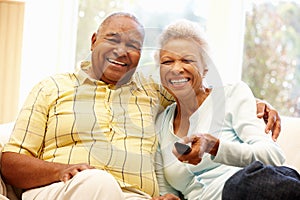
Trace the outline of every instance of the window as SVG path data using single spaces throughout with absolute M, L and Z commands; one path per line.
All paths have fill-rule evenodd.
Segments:
M 156 45 L 155 40 L 163 27 L 172 21 L 179 18 L 186 18 L 190 20 L 198 22 L 205 26 L 205 16 L 201 15 L 201 9 L 205 8 L 197 5 L 202 1 L 191 0 L 187 1 L 171 0 L 163 0 L 165 1 L 157 0 L 152 1 L 146 0 L 115 0 L 105 1 L 101 0 L 87 1 L 80 1 L 79 9 L 78 32 L 76 63 L 79 64 L 84 59 L 89 59 L 90 43 L 90 39 L 92 35 L 96 30 L 101 22 L 106 16 L 108 14 L 115 11 L 126 11 L 133 12 L 138 18 L 144 26 L 146 31 L 146 38 L 143 47 L 143 51 L 138 70 L 143 66 L 143 71 L 147 70 L 147 73 L 158 75 L 158 73 L 154 72 L 155 68 L 154 65 L 154 53 L 156 49 Z
M 216 68 L 215 73 L 221 74 L 222 82 L 234 82 L 241 79 L 249 85 L 256 97 L 267 100 L 284 116 L 300 116 L 300 33 L 300 10 L 299 1 L 293 0 L 245 0 L 241 1 L 229 0 L 216 1 L 192 0 L 185 1 L 179 0 L 112 0 L 106 1 L 95 0 L 91 1 L 81 0 L 79 4 L 79 13 L 77 38 L 76 63 L 89 57 L 89 45 L 91 35 L 97 28 L 102 19 L 110 12 L 124 10 L 134 12 L 146 28 L 146 39 L 139 67 L 143 67 L 143 71 L 158 75 L 157 69 L 153 68 L 153 53 L 156 49 L 155 40 L 163 27 L 170 22 L 179 18 L 185 18 L 200 23 L 206 30 L 208 38 L 214 54 L 214 60 Z M 215 76 L 210 80 L 215 84 Z
M 177 19 L 182 18 L 188 19 L 200 23 L 206 30 L 208 39 L 213 51 L 215 66 L 210 71 L 207 78 L 209 83 L 214 84 L 220 84 L 220 80 L 226 82 L 240 80 L 241 76 L 242 52 L 243 47 L 244 25 L 244 13 L 245 1 L 227 0 L 220 1 L 216 0 L 206 1 L 208 0 L 189 0 L 185 1 L 179 0 L 108 0 L 95 0 L 91 1 L 83 0 L 79 0 L 79 11 L 77 39 L 76 59 L 77 67 L 82 60 L 89 59 L 90 45 L 90 38 L 106 15 L 114 11 L 118 11 L 123 10 L 133 12 L 139 18 L 146 28 L 146 38 L 140 63 L 138 70 L 142 68 L 150 73 L 158 74 L 153 67 L 153 53 L 156 48 L 155 40 L 163 27 L 168 24 Z
M 299 1 L 266 1 L 252 0 L 249 8 L 246 13 L 246 26 L 244 44 L 243 67 L 242 79 L 250 86 L 256 97 L 266 100 L 276 107 L 282 115 L 300 117 L 300 27 L 300 5 Z

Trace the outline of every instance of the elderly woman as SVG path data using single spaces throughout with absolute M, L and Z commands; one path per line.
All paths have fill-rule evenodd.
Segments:
M 208 45 L 199 27 L 190 21 L 182 20 L 168 26 L 163 32 L 160 39 L 160 48 L 158 55 L 160 66 L 161 84 L 175 97 L 176 102 L 168 107 L 158 119 L 159 147 L 156 158 L 157 176 L 159 183 L 161 196 L 154 199 L 176 199 L 180 197 L 190 200 L 202 199 L 206 200 L 221 199 L 224 184 L 231 176 L 246 166 L 256 161 L 263 165 L 268 164 L 274 166 L 281 165 L 285 160 L 282 151 L 269 135 L 264 134 L 264 123 L 256 117 L 255 99 L 249 87 L 244 82 L 223 86 L 207 87 L 204 80 L 210 67 L 211 62 L 208 55 Z M 190 144 L 191 148 L 188 152 L 178 152 L 174 146 L 176 142 Z

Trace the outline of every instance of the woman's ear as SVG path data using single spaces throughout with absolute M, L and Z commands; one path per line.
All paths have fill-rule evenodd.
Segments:
M 96 42 L 97 38 L 97 33 L 96 32 L 94 33 L 93 34 L 91 38 L 91 46 L 90 50 L 93 51 L 95 42 Z
M 203 78 L 207 76 L 206 75 L 208 71 L 207 67 L 205 67 L 203 71 Z

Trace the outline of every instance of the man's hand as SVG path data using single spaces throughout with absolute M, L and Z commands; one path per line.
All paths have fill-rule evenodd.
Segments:
M 60 172 L 60 177 L 59 179 L 64 182 L 68 181 L 69 180 L 73 177 L 79 172 L 87 169 L 93 169 L 95 168 L 87 164 L 71 164 L 73 165 L 68 165 L 70 166 L 66 168 Z
M 152 200 L 179 200 L 181 199 L 173 194 L 169 193 L 167 194 L 166 194 L 162 196 L 157 197 L 153 197 Z
M 259 118 L 263 118 L 263 119 L 266 124 L 265 132 L 268 133 L 271 131 L 272 131 L 272 138 L 275 142 L 276 141 L 280 133 L 281 129 L 281 121 L 280 117 L 278 113 L 270 104 L 265 101 L 258 99 L 256 99 L 257 109 L 257 117 Z

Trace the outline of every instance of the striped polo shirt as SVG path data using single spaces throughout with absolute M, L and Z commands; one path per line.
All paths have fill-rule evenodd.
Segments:
M 162 86 L 136 72 L 129 83 L 117 87 L 91 78 L 81 69 L 75 73 L 70 73 L 55 75 L 43 80 L 33 88 L 19 114 L 10 140 L 5 146 L 3 152 L 16 152 L 36 157 L 45 161 L 71 164 L 82 163 L 88 163 L 96 168 L 105 170 L 112 174 L 118 181 L 121 187 L 133 187 L 152 195 L 158 195 L 158 187 L 154 170 L 154 157 L 157 145 L 157 138 L 154 123 L 156 116 L 168 105 L 173 102 L 171 96 L 164 90 Z

